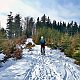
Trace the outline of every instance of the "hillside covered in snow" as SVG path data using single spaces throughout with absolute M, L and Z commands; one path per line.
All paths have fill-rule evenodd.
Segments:
M 69 58 L 64 55 L 65 54 L 59 51 L 61 50 L 53 50 L 46 46 L 45 53 L 47 55 L 43 56 L 45 55 L 41 55 L 40 49 L 40 45 L 35 45 L 30 52 L 29 49 L 23 49 L 22 56 L 23 54 L 22 59 L 18 60 L 17 61 L 12 58 L 7 61 L 4 63 L 2 63 L 2 67 L 0 69 L 0 80 L 80 80 L 80 70 L 79 65 L 78 67 L 75 63 L 74 65 L 74 59 Z M 28 39 L 26 43 L 27 44 L 28 42 L 32 42 L 33 43 L 32 39 Z

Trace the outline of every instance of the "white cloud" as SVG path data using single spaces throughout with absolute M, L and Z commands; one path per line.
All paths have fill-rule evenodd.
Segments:
M 0 12 L 5 12 L 9 11 L 11 6 L 14 4 L 16 0 L 0 0 Z
M 36 18 L 38 17 L 36 16 L 41 16 L 41 12 L 40 12 L 32 6 L 28 5 L 29 4 L 25 4 L 20 0 L 5 0 L 7 1 L 3 0 L 4 1 L 0 1 L 0 13 L 4 13 L 9 14 L 10 11 L 12 11 L 14 16 L 16 14 L 18 13 L 22 15 L 21 16 L 25 17 L 28 16 L 32 16 Z M 1 14 L 0 17 L 1 25 L 6 27 L 6 21 L 8 21 L 4 19 L 8 19 L 6 17 L 8 16 L 6 15 Z
M 79 19 L 80 13 L 79 6 L 78 5 L 74 5 L 71 3 L 68 4 L 60 7 L 59 6 L 59 10 L 60 14 L 59 15 L 61 18 L 62 19 L 68 22 L 71 22 L 72 20 L 78 22 L 79 24 Z
M 13 12 L 16 12 L 14 13 L 18 12 L 22 14 L 24 16 L 33 16 L 34 17 L 39 15 L 40 13 L 36 8 L 27 4 L 24 4 L 22 1 L 18 0 L 14 3 L 16 4 L 12 7 Z
M 52 0 L 47 1 L 49 0 L 36 0 L 35 1 L 33 0 L 28 1 L 30 0 L 24 0 L 27 2 L 23 2 L 23 0 L 0 0 L 0 17 L 1 25 L 6 27 L 6 25 L 7 19 L 6 21 L 7 17 L 7 13 L 8 15 L 11 10 L 13 12 L 13 16 L 18 13 L 23 17 L 29 16 L 33 16 L 35 19 L 39 16 L 40 17 L 44 14 L 46 14 L 48 17 L 49 15 L 51 20 L 62 21 L 68 21 L 66 22 L 72 21 L 72 20 L 80 22 L 79 21 L 80 12 L 79 8 L 80 9 L 79 5 L 75 5 L 71 2 L 70 2 L 66 4 L 61 5 L 62 3 L 58 3 L 58 1 L 56 0 L 52 1 Z
M 1 27 L 7 28 L 6 27 L 7 19 L 7 15 L 10 11 L 12 9 L 10 9 L 13 4 L 16 0 L 0 0 L 0 19 Z
M 0 16 L 0 21 L 1 27 L 2 27 L 6 28 L 7 18 L 6 16 Z
M 52 18 L 58 21 L 60 21 L 71 22 L 72 20 L 78 22 L 79 23 L 80 10 L 78 9 L 80 8 L 79 5 L 75 5 L 75 6 L 71 3 L 63 5 L 57 4 L 57 6 L 55 5 L 54 4 L 53 9 L 49 10 L 48 9 L 48 13 L 51 17 L 52 15 Z

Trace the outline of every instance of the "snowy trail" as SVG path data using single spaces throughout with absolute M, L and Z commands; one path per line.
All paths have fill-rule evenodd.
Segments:
M 72 63 L 71 58 L 69 62 L 69 60 L 67 60 L 67 58 L 64 60 L 63 56 L 61 60 L 60 57 L 61 59 L 61 55 L 54 58 L 52 58 L 52 55 L 47 55 L 49 56 L 40 56 L 37 63 L 36 64 L 34 68 L 33 66 L 33 68 L 28 76 L 29 76 L 27 79 L 27 75 L 25 79 L 26 80 L 79 80 L 80 78 L 79 76 L 80 74 L 79 70 L 77 70 L 76 65 Z M 60 55 L 55 53 L 54 53 L 53 55 Z M 55 52 L 54 50 L 53 52 Z M 76 75 L 75 73 L 76 71 Z M 76 66 L 73 66 L 74 65 Z
M 5 70 L 1 70 L 0 73 L 0 80 L 80 80 L 80 70 L 76 67 L 78 67 L 77 65 L 73 63 L 74 60 L 65 56 L 63 52 L 62 54 L 59 50 L 50 50 L 50 48 L 46 47 L 46 54 L 45 56 L 41 55 L 40 50 L 40 45 L 35 45 L 37 46 L 33 47 L 33 51 L 28 51 L 28 49 L 23 49 L 23 58 L 19 60 L 18 60 L 13 64 L 8 67 L 5 68 Z

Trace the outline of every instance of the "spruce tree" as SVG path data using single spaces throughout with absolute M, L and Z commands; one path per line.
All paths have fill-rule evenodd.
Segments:
M 14 29 L 15 37 L 20 37 L 22 34 L 22 28 L 20 20 L 21 22 L 21 18 L 19 14 L 16 14 L 15 18 L 14 19 Z
M 46 28 L 47 17 L 46 19 L 45 13 L 41 18 L 41 26 L 45 26 Z
M 57 29 L 57 27 L 56 20 L 53 20 L 53 28 L 56 29 Z
M 71 37 L 72 33 L 72 28 L 70 23 L 68 21 L 67 28 L 67 32 Z
M 40 26 L 40 21 L 38 16 L 36 24 L 36 28 L 39 28 Z
M 61 32 L 61 29 L 59 21 L 57 24 L 58 31 Z
M 46 24 L 47 22 L 47 27 L 50 27 L 51 29 L 51 22 L 49 16 L 48 17 L 47 21 Z
M 66 33 L 66 24 L 63 20 L 62 28 L 63 28 L 62 32 L 65 33 Z
M 80 33 L 80 25 L 79 23 L 78 29 L 78 33 Z
M 74 25 L 72 27 L 72 33 L 73 35 L 78 32 L 78 27 L 77 22 L 74 22 Z
M 9 39 L 13 38 L 13 19 L 12 12 L 10 12 L 9 16 L 8 14 L 7 25 L 7 29 L 6 27 L 7 31 L 7 35 Z

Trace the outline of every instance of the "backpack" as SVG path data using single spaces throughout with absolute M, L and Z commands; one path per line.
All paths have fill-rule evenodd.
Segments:
M 43 38 L 40 42 L 41 44 L 45 44 L 45 40 Z

